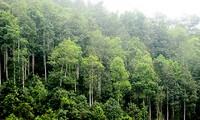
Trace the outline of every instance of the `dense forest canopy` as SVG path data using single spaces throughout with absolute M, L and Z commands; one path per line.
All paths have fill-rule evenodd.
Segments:
M 147 17 L 142 13 L 138 11 L 129 11 L 119 14 L 107 11 L 101 2 L 96 4 L 86 3 L 82 0 L 0 0 L 0 119 L 13 120 L 61 120 L 72 119 L 77 120 L 81 119 L 102 120 L 170 120 L 200 120 L 200 31 L 199 27 L 200 17 L 195 15 L 187 16 L 177 19 L 170 19 L 160 13 L 155 14 L 152 18 Z

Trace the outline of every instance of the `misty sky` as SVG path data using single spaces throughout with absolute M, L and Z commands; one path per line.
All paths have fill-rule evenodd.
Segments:
M 195 14 L 199 16 L 200 16 L 200 0 L 84 0 L 87 1 L 91 1 L 92 3 L 96 3 L 100 1 L 103 1 L 105 7 L 109 10 L 114 12 L 118 11 L 117 12 L 121 13 L 127 10 L 131 11 L 132 10 L 136 9 L 142 12 L 146 15 L 150 17 L 157 11 L 163 13 L 169 17 L 172 18 L 176 18 L 185 15 Z

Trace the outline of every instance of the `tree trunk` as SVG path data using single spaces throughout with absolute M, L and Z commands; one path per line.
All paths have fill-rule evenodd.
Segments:
M 172 107 L 172 120 L 174 120 L 175 113 L 174 112 L 174 107 Z
M 64 65 L 62 64 L 61 71 L 62 74 L 63 70 Z M 60 88 L 62 85 L 62 79 L 60 79 Z
M 46 35 L 45 37 L 46 32 L 44 30 L 43 33 L 43 60 L 44 66 L 44 70 L 45 74 L 44 72 L 45 76 L 45 84 L 47 81 L 47 70 L 46 66 L 47 68 L 46 63 Z
M 47 81 L 47 73 L 46 60 L 46 56 L 44 51 L 43 56 L 44 67 L 45 75 L 45 84 Z
M 93 97 L 93 85 L 90 87 L 92 87 L 91 92 L 91 98 L 92 96 L 91 101 L 92 106 L 93 104 L 93 100 L 94 102 Z
M 159 120 L 159 101 L 156 101 L 156 111 L 157 109 L 156 116 L 158 120 Z
M 19 38 L 18 40 L 17 51 L 18 51 L 17 54 L 17 58 L 19 64 L 19 58 L 20 60 L 19 55 L 20 45 Z
M 99 99 L 101 98 L 101 77 L 99 77 L 98 85 L 98 89 Z
M 91 104 L 93 104 L 93 76 L 94 72 L 93 71 L 93 67 L 92 70 L 92 77 L 91 90 Z
M 30 57 L 28 57 L 28 63 L 27 68 L 28 66 L 27 70 L 28 68 L 27 73 L 28 77 L 30 74 Z
M 6 55 L 5 57 L 5 51 L 3 51 L 3 67 L 2 65 L 3 69 L 3 75 L 5 72 L 5 59 Z
M 32 55 L 32 73 L 34 77 L 35 65 L 35 56 L 33 52 Z
M 169 111 L 168 98 L 168 87 L 167 89 L 167 120 L 169 120 Z
M 25 62 L 24 71 L 24 78 L 26 81 L 27 75 L 27 64 Z
M 24 76 L 24 63 L 22 61 L 22 87 L 24 92 L 24 85 L 25 87 L 24 83 L 25 85 L 24 79 L 25 81 Z
M 91 107 L 91 82 L 89 85 L 89 104 Z
M 13 54 L 13 81 L 15 86 L 16 81 L 15 83 L 16 79 L 16 72 L 15 74 L 16 68 L 16 63 L 15 56 L 14 51 L 15 53 L 14 47 L 13 45 L 13 52 L 12 50 Z
M 149 112 L 148 120 L 151 120 L 151 99 L 149 97 L 148 100 Z
M 6 78 L 8 81 L 8 50 L 6 48 L 6 52 L 5 55 L 6 53 L 5 57 L 6 56 L 5 60 L 6 60 L 5 64 L 6 68 Z
M 76 83 L 78 81 L 79 77 L 79 63 L 77 66 L 76 73 L 76 77 L 75 86 L 75 93 L 77 88 L 76 87 L 77 86 Z
M 147 117 L 145 112 L 143 111 L 142 115 L 143 113 L 143 120 L 146 120 Z M 145 106 L 145 102 L 143 97 L 143 104 L 142 102 L 143 108 Z

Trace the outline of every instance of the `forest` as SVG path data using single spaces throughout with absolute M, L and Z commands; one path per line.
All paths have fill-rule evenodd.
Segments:
M 178 19 L 171 19 L 160 13 L 155 13 L 154 17 L 147 17 L 141 12 L 136 10 L 132 11 L 127 11 L 121 14 L 108 11 L 103 5 L 103 1 L 95 4 L 81 0 L 0 0 L 0 120 L 200 120 L 200 24 L 200 16 L 194 15 L 184 16 Z

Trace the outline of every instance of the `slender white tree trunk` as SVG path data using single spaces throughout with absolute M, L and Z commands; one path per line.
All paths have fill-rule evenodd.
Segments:
M 6 68 L 6 78 L 8 81 L 8 50 L 6 48 L 6 54 L 5 52 L 6 56 L 5 54 L 6 58 L 5 60 L 6 60 L 5 64 Z
M 33 52 L 32 55 L 32 73 L 34 77 L 35 65 L 35 56 Z
M 43 56 L 44 65 L 45 77 L 45 84 L 47 81 L 47 70 L 46 61 L 46 57 L 45 52 Z
M 46 40 L 45 32 L 44 30 L 43 37 L 43 62 L 44 66 L 45 78 L 45 84 L 47 81 L 47 71 L 46 58 L 46 42 L 45 38 Z

